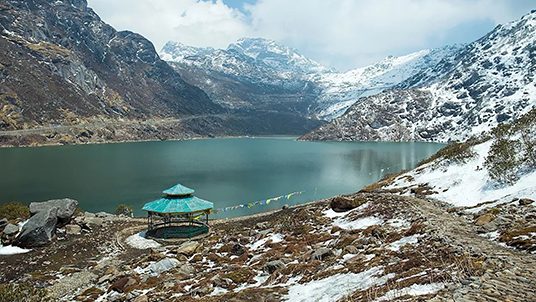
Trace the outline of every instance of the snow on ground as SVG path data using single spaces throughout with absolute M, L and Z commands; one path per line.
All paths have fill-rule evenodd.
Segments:
M 337 226 L 343 229 L 350 230 L 365 229 L 369 227 L 374 225 L 378 225 L 383 223 L 383 219 L 373 216 L 369 216 L 371 217 L 366 217 L 357 219 L 352 221 L 353 220 L 349 220 L 342 218 L 337 219 L 333 223 L 333 225 Z
M 329 208 L 329 209 L 324 211 L 323 213 L 326 217 L 331 218 L 341 217 L 346 215 L 349 212 L 335 212 L 333 209 Z
M 484 162 L 493 141 L 489 141 L 475 146 L 474 145 L 473 150 L 476 154 L 474 158 L 465 163 L 453 163 L 445 167 L 437 167 L 434 162 L 402 175 L 391 185 L 387 188 L 399 188 L 421 184 L 428 184 L 437 193 L 430 196 L 432 197 L 450 203 L 456 206 L 474 206 L 483 202 L 497 200 L 510 201 L 514 198 L 527 198 L 536 199 L 536 171 L 524 175 L 514 184 L 510 186 L 496 186 L 490 177 L 486 168 L 484 168 Z M 414 178 L 408 182 L 408 175 Z
M 387 221 L 387 223 L 393 227 L 398 229 L 409 228 L 411 225 L 412 224 L 408 221 L 404 219 L 395 218 Z
M 254 282 L 255 280 L 255 283 L 249 283 L 241 284 L 241 285 L 232 291 L 236 292 L 239 292 L 245 289 L 250 288 L 256 288 L 261 286 L 265 281 L 269 279 L 270 275 L 264 272 L 259 272 L 253 279 Z
M 276 233 L 277 234 L 273 234 L 270 238 L 270 239 L 272 242 L 273 243 L 278 243 L 283 241 L 284 239 L 284 238 L 282 234 Z
M 387 248 L 393 251 L 399 251 L 402 246 L 409 244 L 414 244 L 418 243 L 418 239 L 423 236 L 421 234 L 417 234 L 405 237 L 404 237 L 396 241 L 391 243 Z
M 396 299 L 396 298 L 408 295 L 411 296 L 417 296 L 424 295 L 433 294 L 437 292 L 445 287 L 445 283 L 432 283 L 428 284 L 414 284 L 408 287 L 400 289 L 395 289 L 389 291 L 384 295 L 374 301 L 388 301 Z
M 498 239 L 500 235 L 499 231 L 494 231 L 490 232 L 481 234 L 481 236 L 486 238 L 490 240 L 496 240 Z
M 355 208 L 345 212 L 335 212 L 333 209 L 329 208 L 328 209 L 323 211 L 323 213 L 326 217 L 331 218 L 336 218 L 345 216 L 350 213 L 358 211 L 361 211 L 367 208 L 370 204 L 371 203 L 367 202 Z
M 134 248 L 138 249 L 142 249 L 155 248 L 162 246 L 159 243 L 153 240 L 145 238 L 145 231 L 143 231 L 130 236 L 125 240 L 127 244 Z
M 249 248 L 253 250 L 256 250 L 263 246 L 263 245 L 269 241 L 270 241 L 273 243 L 278 243 L 282 241 L 283 241 L 283 235 L 278 233 L 274 233 L 276 234 L 272 234 L 268 237 L 263 238 L 251 244 L 245 245 Z
M 24 226 L 29 220 L 29 219 L 26 220 L 18 223 L 19 227 L 19 228 L 21 231 Z
M 26 253 L 31 251 L 31 249 L 25 249 L 15 246 L 7 245 L 9 246 L 1 246 L 0 244 L 0 255 L 12 255 Z
M 357 290 L 364 290 L 376 285 L 383 285 L 390 279 L 394 277 L 394 274 L 389 274 L 382 276 L 383 270 L 381 267 L 374 267 L 370 269 L 359 273 L 338 274 L 322 279 L 313 281 L 303 284 L 297 284 L 290 286 L 285 300 L 292 302 L 308 302 L 312 301 L 321 302 L 325 302 L 336 301 Z

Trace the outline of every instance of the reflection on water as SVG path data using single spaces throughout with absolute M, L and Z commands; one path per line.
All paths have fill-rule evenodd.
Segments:
M 255 201 L 299 191 L 305 192 L 295 198 L 252 208 L 246 208 L 224 213 L 225 216 L 239 216 L 281 207 L 284 203 L 293 204 L 355 191 L 389 173 L 410 168 L 439 149 L 442 145 L 427 143 L 330 142 L 297 142 L 290 138 L 236 138 L 206 140 L 155 142 L 97 145 L 4 149 L 0 150 L 0 202 L 15 201 L 27 202 L 54 198 L 71 197 L 79 200 L 83 209 L 90 211 L 113 211 L 118 203 L 127 203 L 133 206 L 137 215 L 144 215 L 140 209 L 143 203 L 159 197 L 160 191 L 178 182 L 195 189 L 197 196 L 213 201 L 218 208 Z

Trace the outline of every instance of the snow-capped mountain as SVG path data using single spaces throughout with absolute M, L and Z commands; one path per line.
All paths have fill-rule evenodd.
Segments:
M 484 37 L 445 57 L 437 64 L 425 69 L 399 84 L 392 90 L 368 97 L 353 105 L 345 114 L 304 137 L 304 139 L 348 140 L 417 140 L 446 142 L 453 140 L 460 140 L 483 133 L 501 122 L 512 121 L 536 106 L 536 10 L 518 20 L 498 26 Z
M 316 74 L 330 71 L 330 69 L 302 55 L 295 50 L 277 43 L 271 40 L 260 38 L 243 38 L 234 43 L 229 45 L 228 50 L 233 52 L 233 50 L 253 58 L 258 62 L 261 62 L 267 66 L 271 66 L 275 69 L 283 72 L 288 69 L 292 70 L 296 73 L 309 74 Z
M 161 57 L 168 61 L 189 83 L 200 87 L 216 102 L 228 108 L 250 110 L 264 110 L 298 114 L 302 116 L 308 116 L 308 107 L 316 99 L 318 92 L 314 84 L 309 79 L 308 75 L 329 70 L 318 63 L 306 58 L 291 48 L 280 45 L 273 41 L 258 38 L 254 39 L 245 38 L 229 45 L 228 49 L 197 48 L 188 46 L 178 43 L 170 42 L 165 45 L 161 52 Z
M 444 58 L 450 56 L 461 48 L 461 46 L 447 46 L 442 48 L 423 50 L 399 57 L 390 56 L 379 62 L 372 65 L 361 68 L 354 69 L 344 73 L 327 73 L 319 74 L 315 79 L 322 91 L 317 101 L 316 111 L 316 115 L 323 119 L 330 120 L 341 115 L 353 104 L 360 98 L 377 94 L 387 89 L 389 89 L 403 82 L 409 78 L 417 75 L 422 71 L 434 66 Z
M 235 43 L 231 43 L 226 49 L 219 49 L 189 46 L 175 42 L 168 42 L 161 51 L 161 56 L 164 60 L 194 67 L 202 68 L 208 71 L 219 72 L 231 76 L 249 78 L 253 81 L 267 83 L 278 83 L 283 79 L 289 81 L 304 80 L 308 74 L 316 74 L 331 71 L 328 68 L 300 54 L 295 50 L 279 44 L 274 41 L 260 38 L 242 38 Z
M 302 55 L 295 50 L 266 39 L 256 38 L 245 38 L 231 44 L 227 49 L 197 48 L 174 42 L 167 43 L 161 51 L 161 57 L 172 65 L 186 79 L 205 90 L 212 98 L 228 108 L 236 108 L 289 110 L 293 112 L 326 120 L 330 120 L 341 115 L 361 97 L 373 95 L 393 87 L 438 63 L 444 58 L 459 50 L 460 46 L 450 46 L 438 49 L 424 50 L 400 57 L 390 56 L 375 64 L 342 73 L 326 67 Z

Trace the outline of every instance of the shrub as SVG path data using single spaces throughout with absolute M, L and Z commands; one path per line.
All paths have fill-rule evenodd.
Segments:
M 119 204 L 116 209 L 115 212 L 116 215 L 123 215 L 128 217 L 132 217 L 133 215 L 133 208 L 125 204 Z
M 30 302 L 53 301 L 47 297 L 47 290 L 40 288 L 36 288 L 30 285 L 26 284 L 0 284 L 0 302 L 10 302 L 17 301 L 26 302 Z
M 536 168 L 536 140 L 535 136 L 531 133 L 530 129 L 524 129 L 522 132 L 521 136 L 521 140 L 523 144 L 523 149 L 525 156 L 526 162 L 529 167 L 533 169 Z
M 488 155 L 485 161 L 484 166 L 487 168 L 492 179 L 496 180 L 500 183 L 513 184 L 518 178 L 517 174 L 521 163 L 518 157 L 518 150 L 521 145 L 519 141 L 507 139 L 508 138 L 497 138 L 491 147 Z
M 533 132 L 536 128 L 536 108 L 529 112 L 510 124 L 502 124 L 493 129 L 492 133 L 495 137 L 495 140 L 491 147 L 487 158 L 484 165 L 487 167 L 491 178 L 500 183 L 507 184 L 512 184 L 518 180 L 520 174 L 536 169 L 536 137 Z
M 465 162 L 469 159 L 473 158 L 476 154 L 471 148 L 476 145 L 479 144 L 488 139 L 487 137 L 483 139 L 471 139 L 465 142 L 457 142 L 451 143 L 438 151 L 430 157 L 420 162 L 418 166 L 431 162 L 438 159 L 442 159 L 452 161 L 457 163 L 461 163 Z
M 17 202 L 10 202 L 0 206 L 0 219 L 2 218 L 6 218 L 11 221 L 13 221 L 20 218 L 25 219 L 29 218 L 30 216 L 29 208 L 27 205 Z

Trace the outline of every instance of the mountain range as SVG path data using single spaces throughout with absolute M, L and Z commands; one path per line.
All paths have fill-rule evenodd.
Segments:
M 433 141 L 446 142 L 456 140 L 464 140 L 488 131 L 499 123 L 513 121 L 536 106 L 536 10 L 518 20 L 498 26 L 492 31 L 480 39 L 457 50 L 444 57 L 436 64 L 431 65 L 386 91 L 361 99 L 350 107 L 345 114 L 301 138 L 309 140 L 346 140 Z
M 398 57 L 390 56 L 372 65 L 343 72 L 338 72 L 304 56 L 296 50 L 266 39 L 258 38 L 243 38 L 223 49 L 194 47 L 175 42 L 168 42 L 163 48 L 160 54 L 163 59 L 169 62 L 188 83 L 202 88 L 211 98 L 224 107 L 233 108 L 254 108 L 266 110 L 286 111 L 313 118 L 324 120 L 330 120 L 343 114 L 345 110 L 362 97 L 376 94 L 397 85 L 420 72 L 435 65 L 445 57 L 458 50 L 462 46 L 449 46 L 437 49 L 428 49 Z
M 5 0 L 0 5 L 0 145 L 101 142 L 119 140 L 160 139 L 237 135 L 300 134 L 316 129 L 301 138 L 315 140 L 406 140 L 439 141 L 461 140 L 481 133 L 501 122 L 512 120 L 534 107 L 536 95 L 534 80 L 536 55 L 535 41 L 536 13 L 532 12 L 519 20 L 501 25 L 474 43 L 423 50 L 399 57 L 390 56 L 375 64 L 343 72 L 327 67 L 277 42 L 260 38 L 243 38 L 222 49 L 189 46 L 169 41 L 158 54 L 151 42 L 140 35 L 129 31 L 117 31 L 100 19 L 84 0 L 29 1 Z
M 217 101 L 213 101 L 202 89 L 187 82 L 172 67 L 159 57 L 152 43 L 141 35 L 128 31 L 118 31 L 102 21 L 94 11 L 87 6 L 86 0 L 30 0 L 26 1 L 8 0 L 0 3 L 0 145 L 18 145 L 97 142 L 150 139 L 161 139 L 235 135 L 301 134 L 322 124 L 318 120 L 287 112 L 270 111 L 254 108 L 239 110 L 221 106 Z

